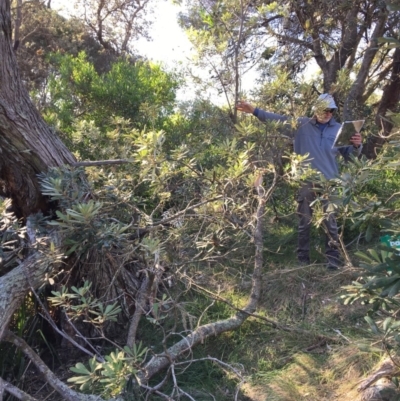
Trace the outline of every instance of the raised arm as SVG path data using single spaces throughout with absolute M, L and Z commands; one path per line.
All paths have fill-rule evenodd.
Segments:
M 237 103 L 236 108 L 237 110 L 245 113 L 252 114 L 254 113 L 255 107 L 253 106 L 249 103 L 245 101 L 241 100 L 240 99 Z
M 283 115 L 278 114 L 265 111 L 256 107 L 245 101 L 241 100 L 239 100 L 236 106 L 237 110 L 238 110 L 245 113 L 252 114 L 258 118 L 259 120 L 264 122 L 268 120 L 284 122 L 288 120 L 288 117 Z

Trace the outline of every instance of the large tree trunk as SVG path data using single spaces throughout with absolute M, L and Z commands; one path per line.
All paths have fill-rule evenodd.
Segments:
M 11 31 L 10 4 L 9 0 L 0 0 L 0 53 L 2 59 L 0 65 L 0 183 L 3 188 L 0 190 L 12 198 L 14 208 L 18 216 L 25 217 L 34 212 L 46 209 L 46 202 L 41 195 L 37 179 L 37 174 L 46 171 L 49 167 L 69 164 L 75 161 L 74 157 L 52 130 L 45 123 L 32 103 L 27 92 L 20 78 L 18 67 L 11 42 Z

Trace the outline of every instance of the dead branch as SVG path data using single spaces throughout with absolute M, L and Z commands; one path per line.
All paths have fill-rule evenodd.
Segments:
M 365 379 L 362 382 L 359 386 L 358 389 L 359 392 L 362 392 L 375 383 L 375 382 L 384 377 L 391 377 L 395 375 L 397 373 L 399 373 L 398 368 L 393 362 L 393 361 L 389 359 L 385 359 L 378 369 Z
M 248 317 L 248 316 L 256 311 L 261 294 L 261 288 L 263 261 L 263 218 L 265 211 L 265 205 L 273 191 L 277 182 L 278 176 L 275 171 L 274 181 L 267 192 L 260 184 L 256 187 L 258 203 L 255 219 L 254 243 L 255 245 L 255 258 L 251 291 L 247 305 L 241 311 L 237 311 L 235 315 L 227 319 L 199 326 L 188 335 L 179 341 L 162 353 L 154 356 L 137 376 L 139 384 L 145 384 L 152 376 L 173 363 L 181 355 L 206 339 L 213 336 L 217 336 L 225 332 L 234 330 L 241 326 Z M 263 181 L 259 179 L 259 184 Z
M 129 327 L 127 339 L 126 343 L 128 347 L 133 347 L 136 339 L 136 334 L 140 319 L 143 314 L 146 304 L 147 300 L 149 299 L 151 288 L 152 288 L 155 276 L 154 274 L 148 271 L 146 277 L 144 278 L 135 300 L 135 311 L 131 320 Z
M 39 356 L 24 340 L 8 330 L 4 334 L 4 340 L 10 342 L 23 352 L 23 353 L 36 367 L 43 375 L 47 383 L 53 387 L 65 400 L 70 401 L 105 401 L 98 396 L 82 394 L 73 390 L 59 379 L 57 377 L 47 366 Z M 122 398 L 117 398 L 112 401 L 122 401 Z M 28 401 L 34 401 L 34 398 L 29 398 Z M 24 400 L 27 398 L 19 398 Z
M 112 160 L 104 160 L 92 161 L 88 161 L 74 162 L 69 164 L 74 167 L 80 167 L 82 166 L 87 167 L 91 166 L 112 165 L 117 165 L 131 163 L 135 161 L 131 159 L 116 159 Z
M 25 401 L 38 401 L 37 399 L 31 396 L 18 388 L 14 386 L 10 383 L 0 378 L 0 398 L 2 401 L 3 397 L 3 392 L 6 391 L 10 394 L 18 399 Z
M 47 271 L 51 270 L 53 262 L 41 253 L 35 252 L 26 259 L 18 266 L 0 278 L 0 339 L 2 338 L 4 331 L 8 326 L 8 324 L 13 314 L 19 307 L 31 287 L 37 288 L 44 283 L 45 275 Z

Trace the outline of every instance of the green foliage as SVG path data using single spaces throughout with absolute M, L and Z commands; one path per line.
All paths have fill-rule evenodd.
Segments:
M 48 224 L 58 227 L 67 237 L 65 243 L 66 247 L 65 252 L 68 255 L 75 253 L 79 255 L 86 252 L 90 249 L 94 249 L 106 251 L 122 241 L 127 240 L 129 224 L 125 224 L 122 222 L 107 219 L 105 211 L 116 198 L 111 198 L 105 199 L 108 203 L 105 207 L 102 202 L 93 200 L 86 201 L 89 192 L 84 185 L 80 186 L 82 175 L 82 169 L 73 170 L 65 168 L 63 169 L 51 169 L 47 175 L 41 175 L 41 185 L 43 192 L 53 200 L 59 202 L 61 209 L 56 211 L 57 220 L 52 220 Z
M 10 199 L 2 201 L 2 206 L 0 224 L 0 262 L 2 271 L 5 272 L 21 263 L 19 255 L 23 254 L 23 247 L 24 249 L 23 241 L 26 233 L 26 229 L 16 217 L 13 213 L 8 210 L 11 205 Z
M 103 135 L 107 130 L 112 116 L 118 117 L 131 121 L 134 127 L 139 128 L 146 126 L 159 127 L 168 114 L 172 112 L 173 103 L 175 99 L 175 92 L 178 86 L 178 80 L 175 74 L 166 72 L 158 65 L 140 61 L 133 63 L 128 60 L 122 59 L 113 63 L 109 71 L 101 74 L 97 72 L 93 64 L 88 59 L 85 53 L 81 52 L 78 56 L 57 53 L 53 57 L 52 62 L 57 65 L 57 72 L 50 77 L 49 84 L 49 102 L 44 111 L 45 119 L 64 133 L 71 135 L 73 131 L 73 123 L 77 117 L 79 121 L 93 122 Z M 152 114 L 147 112 L 150 106 L 156 112 Z
M 110 304 L 106 305 L 93 296 L 90 291 L 91 284 L 87 280 L 82 287 L 78 288 L 74 286 L 71 287 L 72 293 L 68 291 L 66 287 L 62 286 L 60 291 L 52 291 L 53 296 L 48 298 L 49 302 L 54 306 L 62 306 L 69 317 L 74 320 L 82 317 L 84 321 L 98 327 L 102 327 L 107 321 L 117 321 L 117 317 L 121 310 L 117 303 Z
M 71 323 L 86 323 L 104 341 L 107 327 L 121 319 L 122 311 L 131 318 L 133 306 L 138 311 L 139 290 L 149 277 L 155 280 L 146 300 L 138 336 L 146 339 L 153 352 L 179 340 L 198 325 L 233 316 L 232 305 L 241 308 L 248 298 L 237 289 L 248 276 L 253 264 L 256 197 L 255 187 L 268 190 L 278 175 L 283 182 L 271 204 L 267 205 L 266 216 L 288 214 L 287 223 L 298 180 L 316 179 L 323 195 L 317 201 L 329 199 L 344 221 L 342 232 L 349 228 L 372 243 L 375 233 L 384 228 L 388 232 L 400 231 L 398 223 L 392 216 L 398 201 L 391 196 L 398 185 L 398 162 L 393 153 L 372 163 L 357 159 L 345 167 L 337 181 L 318 180 L 313 171 L 302 169 L 304 158 L 291 154 L 283 124 L 259 124 L 244 118 L 233 127 L 234 114 L 201 101 L 173 110 L 178 78 L 151 63 L 123 59 L 112 63 L 109 68 L 99 69 L 86 52 L 75 55 L 57 53 L 46 60 L 55 67 L 49 83 L 44 111 L 47 121 L 66 133 L 71 148 L 80 159 L 125 158 L 131 162 L 123 166 L 82 169 L 51 169 L 40 177 L 42 191 L 54 205 L 54 215 L 37 219 L 37 227 L 57 230 L 65 239 L 62 252 L 69 257 L 71 270 L 62 279 L 82 280 L 83 286 L 57 285 L 48 299 L 52 307 L 62 307 Z M 203 56 L 198 62 L 212 71 L 229 100 L 237 97 L 239 72 L 264 49 L 255 34 L 265 22 L 259 18 L 285 19 L 289 25 L 293 3 L 264 5 L 258 1 L 211 1 L 200 6 L 193 0 L 186 22 L 192 27 L 191 36 Z M 244 359 L 254 370 L 254 378 L 267 378 L 271 369 L 284 367 L 294 346 L 304 349 L 320 339 L 290 334 L 284 333 L 272 339 L 272 330 L 250 321 L 241 331 L 224 335 L 224 345 L 206 341 L 222 358 L 231 352 L 233 364 Z M 336 311 L 339 306 L 325 297 L 328 279 L 309 297 L 305 287 L 313 285 L 322 272 L 314 270 L 308 271 L 296 268 L 295 279 L 287 279 L 291 269 L 278 272 L 286 279 L 268 281 L 263 297 L 274 296 L 260 307 L 261 314 L 315 328 L 316 318 L 308 310 Z M 140 370 L 150 348 L 139 343 L 131 348 L 115 349 L 70 369 L 76 375 L 68 380 L 82 391 L 110 397 L 120 395 Z M 295 124 L 297 116 L 310 113 L 314 86 L 291 79 L 294 69 L 309 56 L 303 51 L 283 54 L 283 68 L 275 68 L 276 59 L 285 52 L 284 45 L 270 47 L 263 55 L 271 65 L 266 85 L 260 98 L 269 110 L 292 116 L 291 124 Z M 359 300 L 391 314 L 400 285 L 399 257 L 393 249 L 354 254 L 365 261 L 366 276 L 347 288 L 349 294 L 345 302 L 353 306 Z M 274 249 L 264 249 L 266 276 L 277 266 L 271 254 L 277 252 L 282 267 L 282 256 L 293 244 L 293 221 L 280 230 L 271 221 L 263 225 L 265 243 Z M 234 394 L 218 388 L 220 382 L 229 383 L 229 375 L 207 362 L 199 375 L 187 374 L 182 381 L 186 386 L 199 387 L 197 380 L 209 379 L 219 400 L 232 399 Z M 4 268 L 17 266 L 22 248 L 9 243 L 25 235 L 13 220 L 2 228 L 1 261 Z M 369 316 L 365 319 L 374 334 L 383 336 L 386 344 L 395 344 L 398 326 L 395 316 L 385 316 L 378 323 Z M 314 386 L 327 379 L 320 368 L 328 358 L 296 355 L 296 363 L 312 373 Z M 277 399 L 322 398 L 295 388 L 296 374 L 286 381 L 286 392 L 275 393 Z M 344 94 L 351 86 L 351 73 L 338 73 L 337 90 Z M 193 296 L 194 289 L 227 298 L 228 302 L 210 302 L 208 296 Z M 305 42 L 314 24 L 307 19 L 302 23 Z M 63 257 L 52 243 L 47 251 L 51 260 Z M 321 23 L 326 29 L 334 26 L 333 18 L 324 18 Z M 330 317 L 328 321 L 340 325 L 343 321 L 339 310 L 337 319 Z M 324 216 L 318 208 L 314 218 L 318 224 Z M 152 326 L 147 337 L 143 327 Z M 17 327 L 22 329 L 23 313 Z M 166 282 L 178 282 L 174 288 Z M 322 330 L 332 330 L 326 323 Z M 91 181 L 88 185 L 83 174 Z
M 19 40 L 18 51 L 15 52 L 23 81 L 32 95 L 33 100 L 40 110 L 45 103 L 45 97 L 47 79 L 54 69 L 50 59 L 50 54 L 59 51 L 67 54 L 76 55 L 81 51 L 86 51 L 94 63 L 98 67 L 104 66 L 113 57 L 102 54 L 101 48 L 87 28 L 82 20 L 75 18 L 66 18 L 40 1 L 22 2 L 17 8 L 17 4 L 11 8 L 15 25 L 19 22 Z M 20 22 L 15 14 L 18 10 L 22 16 Z
M 148 349 L 141 344 L 143 343 L 139 343 L 130 348 L 126 346 L 121 350 L 116 350 L 105 356 L 104 361 L 98 362 L 95 357 L 89 359 L 87 366 L 80 362 L 69 369 L 74 373 L 79 374 L 68 379 L 68 382 L 72 383 L 84 392 L 99 393 L 103 396 L 108 397 L 119 395 L 125 388 L 130 378 L 136 374 L 146 356 Z
M 223 108 L 217 107 L 209 101 L 197 99 L 192 102 L 185 102 L 179 105 L 176 111 L 165 120 L 163 124 L 163 128 L 166 133 L 165 150 L 168 154 L 170 150 L 178 148 L 183 143 L 187 144 L 188 154 L 190 158 L 196 156 L 202 165 L 207 162 L 202 159 L 207 157 L 201 155 L 207 152 L 211 144 L 221 139 L 232 136 L 232 122 L 229 118 L 227 111 Z
M 347 292 L 342 296 L 345 304 L 353 305 L 358 302 L 372 306 L 365 319 L 375 340 L 379 341 L 382 345 L 383 349 L 393 356 L 398 355 L 400 348 L 400 323 L 397 317 L 397 312 L 399 305 L 398 296 L 400 292 L 400 252 L 391 242 L 387 241 L 367 250 L 367 252 L 359 251 L 354 254 L 360 260 L 359 264 L 362 269 L 361 276 L 358 280 L 342 288 Z M 347 178 L 341 181 L 346 183 L 343 193 L 347 198 L 346 203 L 353 212 L 351 219 L 355 227 L 365 230 L 365 237 L 366 241 L 377 244 L 379 242 L 373 239 L 377 232 L 386 233 L 385 238 L 396 237 L 400 231 L 399 220 L 396 211 L 398 207 L 398 202 L 396 190 L 399 186 L 397 157 L 399 144 L 395 139 L 391 144 L 386 146 L 377 159 L 369 163 L 357 161 L 353 164 L 353 169 L 358 169 L 358 173 L 348 174 Z

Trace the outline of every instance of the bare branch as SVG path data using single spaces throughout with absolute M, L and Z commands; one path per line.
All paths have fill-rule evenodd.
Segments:
M 85 166 L 83 167 L 91 166 L 112 165 L 117 165 L 131 163 L 135 161 L 131 159 L 116 159 L 114 160 L 109 160 L 89 161 L 85 161 L 70 163 L 71 166 L 76 167 Z
M 42 373 L 47 383 L 53 387 L 66 401 L 102 401 L 104 400 L 98 396 L 82 394 L 73 390 L 59 379 L 57 377 L 47 366 L 35 351 L 23 340 L 10 331 L 6 330 L 4 337 L 4 340 L 10 342 L 23 352 L 23 354 L 31 360 L 39 371 Z M 113 401 L 121 401 L 121 399 L 116 399 Z
M 14 386 L 10 383 L 0 378 L 0 388 L 1 390 L 0 395 L 0 399 L 3 400 L 3 390 L 7 391 L 9 393 L 15 397 L 23 401 L 40 401 L 26 393 L 18 388 Z
M 126 343 L 128 347 L 133 347 L 136 339 L 136 334 L 140 319 L 143 314 L 145 306 L 149 298 L 149 295 L 154 281 L 155 275 L 149 271 L 147 271 L 146 276 L 143 280 L 140 288 L 136 296 L 135 303 L 135 311 L 130 323 Z
M 259 183 L 256 188 L 258 195 L 258 204 L 256 214 L 256 222 L 254 235 L 255 253 L 255 259 L 252 280 L 252 287 L 248 302 L 244 309 L 238 312 L 232 317 L 198 327 L 181 340 L 176 343 L 161 354 L 154 356 L 145 366 L 143 372 L 138 374 L 138 380 L 140 384 L 145 383 L 155 374 L 175 361 L 179 356 L 193 348 L 197 344 L 212 336 L 217 336 L 227 331 L 231 331 L 236 329 L 242 325 L 249 315 L 255 312 L 261 295 L 261 288 L 263 261 L 263 218 L 265 210 L 265 204 L 272 193 L 277 182 L 278 176 L 275 171 L 274 180 L 267 192 Z M 262 179 L 257 181 L 261 183 Z

